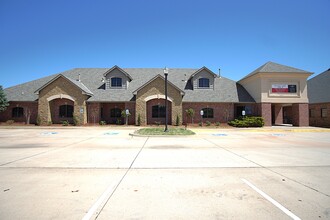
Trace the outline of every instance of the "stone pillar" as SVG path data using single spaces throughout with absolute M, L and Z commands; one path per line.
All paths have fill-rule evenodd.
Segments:
M 265 122 L 264 126 L 270 126 L 272 125 L 271 108 L 271 103 L 262 103 L 260 104 L 261 110 L 261 117 L 265 118 L 264 119 L 264 123 Z
M 297 104 L 293 104 L 292 107 L 292 124 L 295 126 L 309 126 L 309 115 L 308 104 L 306 103 L 299 103 Z
M 275 104 L 274 108 L 275 124 L 283 124 L 283 106 L 280 104 Z

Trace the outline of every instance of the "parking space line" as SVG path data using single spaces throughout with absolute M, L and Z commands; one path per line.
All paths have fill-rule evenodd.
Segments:
M 241 180 L 254 190 L 257 192 L 266 199 L 282 211 L 290 217 L 295 220 L 301 220 L 300 218 L 287 209 L 275 200 L 265 193 L 259 189 L 251 183 L 245 179 L 243 177 Z
M 146 144 L 149 139 L 149 137 L 148 137 L 141 148 L 140 149 L 136 156 L 134 158 L 129 167 L 119 181 L 114 184 L 110 185 L 106 190 L 99 198 L 93 206 L 89 209 L 87 213 L 82 219 L 83 220 L 90 220 L 95 213 L 96 215 L 95 219 L 97 219 L 101 212 L 117 189 L 124 179 L 129 171 L 130 171 L 134 163 Z M 99 212 L 96 211 L 99 209 Z

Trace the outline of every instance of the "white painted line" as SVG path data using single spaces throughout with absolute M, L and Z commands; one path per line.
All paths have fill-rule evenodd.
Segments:
M 113 192 L 116 187 L 118 183 L 117 182 L 114 184 L 109 186 L 107 189 L 95 203 L 89 210 L 86 215 L 81 219 L 84 220 L 90 220 L 94 213 L 96 213 L 97 210 L 100 205 L 106 201 Z
M 302 220 L 294 214 L 279 203 L 275 200 L 273 199 L 265 193 L 259 189 L 251 183 L 245 179 L 241 179 L 241 180 L 257 192 L 261 195 L 278 208 L 293 219 L 296 220 Z

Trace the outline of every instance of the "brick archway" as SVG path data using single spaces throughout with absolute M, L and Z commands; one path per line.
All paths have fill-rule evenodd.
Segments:
M 149 124 L 151 125 L 159 123 L 163 125 L 164 123 L 165 125 L 165 117 L 166 116 L 162 115 L 164 117 L 155 117 L 155 115 L 158 115 L 154 113 L 153 115 L 153 106 L 155 111 L 156 107 L 154 106 L 165 106 L 165 99 L 153 99 L 148 101 L 147 101 L 146 105 L 147 109 L 147 124 Z M 168 100 L 167 99 L 168 113 L 168 124 L 171 125 L 172 123 L 172 102 Z
M 72 100 L 63 98 L 62 99 L 58 98 L 56 99 L 54 99 L 49 102 L 51 120 L 53 124 L 59 124 L 63 121 L 69 121 L 69 123 L 73 123 L 73 117 L 64 117 L 60 115 L 60 106 L 65 105 L 74 106 L 74 102 Z M 74 107 L 73 108 L 74 110 Z

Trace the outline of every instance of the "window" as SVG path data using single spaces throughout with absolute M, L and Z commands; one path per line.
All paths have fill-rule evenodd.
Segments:
M 315 109 L 309 109 L 309 117 L 311 118 L 315 117 Z
M 166 116 L 166 107 L 161 105 L 154 105 L 156 106 L 152 106 L 152 118 L 165 118 Z
M 205 78 L 200 78 L 199 81 L 199 88 L 209 88 L 209 79 Z
M 110 110 L 110 117 L 115 118 L 120 118 L 121 116 L 121 109 L 117 108 L 114 108 Z
M 111 78 L 111 87 L 122 87 L 122 78 L 114 77 L 115 78 Z
M 326 118 L 327 116 L 327 108 L 321 108 L 321 116 L 322 118 Z
M 71 105 L 61 105 L 59 108 L 59 116 L 61 117 L 72 118 L 73 116 L 73 106 Z
M 12 110 L 12 117 L 16 118 L 21 117 L 23 117 L 24 113 L 24 109 L 21 107 L 14 107 Z
M 204 108 L 202 109 L 203 111 L 203 118 L 213 118 L 214 116 L 213 112 L 213 108 Z

